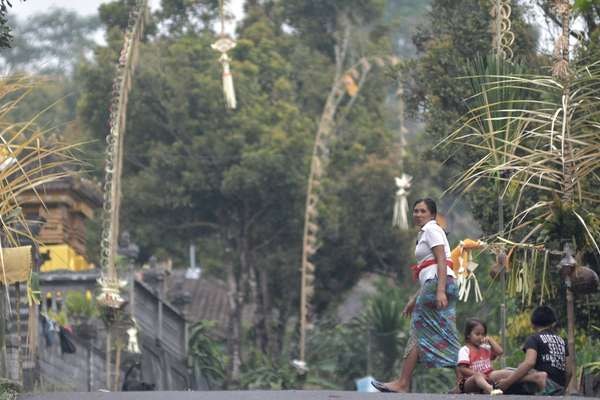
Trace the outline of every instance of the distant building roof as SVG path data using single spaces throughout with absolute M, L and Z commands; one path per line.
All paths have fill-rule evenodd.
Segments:
M 180 268 L 172 270 L 168 285 L 168 297 L 171 303 L 183 310 L 189 321 L 193 323 L 202 320 L 211 320 L 217 322 L 216 332 L 219 336 L 226 337 L 229 318 L 228 290 L 225 283 L 217 279 L 203 275 L 200 279 L 186 279 L 186 269 Z

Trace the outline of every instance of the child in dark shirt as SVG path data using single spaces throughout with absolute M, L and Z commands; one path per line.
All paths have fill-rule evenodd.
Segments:
M 565 340 L 553 331 L 557 320 L 553 309 L 547 306 L 539 306 L 532 312 L 531 321 L 536 333 L 527 338 L 524 345 L 525 359 L 512 374 L 498 381 L 497 386 L 505 392 L 511 385 L 520 380 L 531 370 L 545 372 L 547 376 L 545 387 L 541 394 L 546 395 L 562 395 L 569 380 L 569 373 L 566 360 L 568 355 L 568 350 Z

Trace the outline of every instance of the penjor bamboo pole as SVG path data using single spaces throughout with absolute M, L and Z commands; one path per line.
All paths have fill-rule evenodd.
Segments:
M 563 83 L 563 98 L 568 98 L 570 92 L 569 81 L 571 77 L 568 66 L 569 58 L 570 4 L 568 0 L 556 0 L 555 4 L 557 12 L 561 15 L 562 23 L 562 38 L 558 42 L 556 52 L 558 59 L 554 69 L 555 77 Z M 567 307 L 567 343 L 569 354 L 567 359 L 568 369 L 571 373 L 570 381 L 567 384 L 567 394 L 573 393 L 577 393 L 577 366 L 575 346 L 575 322 L 574 295 L 571 285 L 571 278 L 575 268 L 573 268 L 565 278 Z M 573 203 L 573 197 L 574 187 L 572 178 L 573 158 L 573 152 L 570 141 L 566 141 L 566 147 L 563 157 L 568 158 L 564 164 L 563 169 L 563 186 L 564 194 L 562 199 L 563 203 L 568 204 Z M 569 137 L 569 127 L 570 119 L 565 105 L 563 103 L 563 136 Z M 559 67 L 561 64 L 563 68 Z
M 502 43 L 503 36 L 502 23 L 502 10 L 503 4 L 502 0 L 494 0 L 495 13 L 494 30 L 494 36 L 493 47 L 495 51 L 496 65 L 496 75 L 500 75 L 500 64 L 504 58 L 505 54 Z M 506 305 L 506 293 L 507 289 L 506 274 L 507 263 L 500 269 L 500 275 L 502 291 L 502 301 L 500 307 L 500 328 L 501 344 L 504 350 L 507 348 L 506 327 L 507 322 Z M 500 186 L 500 179 L 498 179 L 496 187 L 497 191 L 498 231 L 500 235 L 504 230 L 504 209 L 502 193 Z M 505 369 L 506 363 L 506 358 L 504 354 L 500 358 L 501 367 Z

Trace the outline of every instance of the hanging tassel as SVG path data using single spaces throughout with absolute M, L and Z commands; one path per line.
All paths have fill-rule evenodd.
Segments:
M 395 182 L 398 189 L 396 193 L 394 209 L 393 222 L 393 226 L 398 227 L 403 230 L 407 230 L 409 228 L 408 223 L 408 207 L 407 198 L 409 191 L 411 185 L 412 177 L 408 175 L 403 173 L 401 178 L 396 177 Z
M 223 81 L 223 88 L 226 101 L 228 108 L 232 109 L 236 109 L 236 100 L 234 87 L 232 75 L 230 71 L 230 64 L 229 66 L 230 59 L 226 53 L 223 53 L 219 60 L 223 66 L 223 73 L 222 77 Z
M 139 346 L 138 339 L 138 331 L 136 327 L 135 326 L 128 329 L 127 328 L 128 341 L 127 346 L 126 348 L 128 352 L 133 353 L 137 353 L 135 354 L 141 353 Z
M 229 109 L 236 109 L 236 101 L 233 81 L 230 69 L 230 62 L 231 60 L 226 53 L 236 46 L 236 42 L 223 34 L 215 43 L 211 45 L 212 48 L 218 51 L 222 54 L 219 60 L 223 67 L 223 88 L 227 106 Z

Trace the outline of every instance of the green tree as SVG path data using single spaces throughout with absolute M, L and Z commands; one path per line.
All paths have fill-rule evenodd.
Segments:
M 304 42 L 310 47 L 329 56 L 332 60 L 335 58 L 334 49 L 336 42 L 335 36 L 341 32 L 344 26 L 344 19 L 348 19 L 357 26 L 362 27 L 373 33 L 379 31 L 372 26 L 382 22 L 381 17 L 385 8 L 385 0 L 330 0 L 316 1 L 290 0 L 283 2 L 283 15 L 287 24 L 295 29 Z
M 11 41 L 13 38 L 11 25 L 8 19 L 8 9 L 12 7 L 12 3 L 7 0 L 0 0 L 0 49 L 11 48 Z
M 314 36 L 303 36 L 299 30 L 286 28 L 285 4 L 249 2 L 239 33 L 238 46 L 230 53 L 239 107 L 234 111 L 225 110 L 218 56 L 210 47 L 216 36 L 204 23 L 187 23 L 184 4 L 171 2 L 169 10 L 153 15 L 153 25 L 184 24 L 185 29 L 159 30 L 145 38 L 130 98 L 125 142 L 123 226 L 131 231 L 141 247 L 142 260 L 153 254 L 174 256 L 181 262 L 189 242 L 199 242 L 212 247 L 203 253 L 216 259 L 208 261 L 219 276 L 226 279 L 234 296 L 228 348 L 230 378 L 241 378 L 255 349 L 269 356 L 275 366 L 283 349 L 290 358 L 295 354 L 294 346 L 284 345 L 289 338 L 289 320 L 297 313 L 302 223 L 309 155 L 316 126 L 313 116 L 321 114 L 334 69 L 331 46 L 325 52 Z M 382 69 L 372 74 L 358 97 L 346 100 L 354 105 L 347 114 L 341 113 L 336 136 L 330 146 L 330 175 L 325 185 L 323 246 L 319 253 L 323 267 L 319 274 L 317 310 L 323 310 L 335 304 L 336 294 L 353 286 L 363 270 L 394 271 L 404 254 L 403 239 L 390 228 L 393 199 L 392 179 L 397 170 L 393 133 L 386 127 L 387 110 L 385 106 L 390 81 Z M 89 150 L 101 155 L 115 62 L 119 53 L 122 33 L 117 22 L 123 9 L 109 4 L 115 15 L 103 14 L 102 21 L 108 26 L 106 46 L 95 47 L 93 59 L 82 63 L 75 73 L 83 88 L 77 112 L 89 136 L 99 140 Z M 373 16 L 372 25 L 352 31 L 350 61 L 356 61 L 363 55 L 389 55 L 391 48 L 388 36 Z M 247 337 L 241 324 L 241 307 L 250 301 L 256 308 Z M 289 19 L 298 24 L 308 23 L 311 15 L 300 13 Z M 339 32 L 331 31 L 326 38 L 339 38 Z M 203 10 L 210 14 L 210 3 L 202 3 Z
M 270 326 L 275 307 L 279 307 L 283 325 L 291 306 L 279 303 L 272 290 L 290 294 L 283 299 L 284 303 L 292 303 L 298 278 L 276 280 L 280 276 L 295 275 L 289 254 L 298 247 L 301 197 L 305 173 L 305 151 L 313 123 L 295 105 L 294 83 L 288 79 L 292 67 L 283 55 L 297 47 L 264 17 L 255 15 L 256 22 L 246 27 L 234 53 L 235 82 L 240 106 L 234 114 L 224 108 L 217 54 L 209 47 L 216 37 L 208 33 L 152 38 L 142 49 L 142 60 L 131 95 L 125 150 L 124 221 L 131 227 L 146 257 L 152 252 L 161 251 L 171 254 L 184 254 L 187 243 L 203 236 L 220 237 L 223 248 L 231 250 L 222 262 L 235 297 L 232 339 L 239 350 L 241 339 L 241 306 L 248 299 L 257 304 L 256 327 L 258 344 L 267 350 L 271 347 Z M 80 102 L 80 114 L 96 137 L 103 137 L 104 112 L 100 105 L 110 90 L 110 58 L 116 54 L 111 48 L 98 49 L 96 62 L 84 65 L 86 92 Z M 263 258 L 274 263 L 265 266 Z
M 405 64 L 402 76 L 404 82 L 408 110 L 422 118 L 425 123 L 424 138 L 432 146 L 441 141 L 454 130 L 456 121 L 466 112 L 464 100 L 472 95 L 469 82 L 458 78 L 468 76 L 468 62 L 478 56 L 483 57 L 491 52 L 492 37 L 490 31 L 491 19 L 489 2 L 480 0 L 464 0 L 458 1 L 434 0 L 426 21 L 418 30 L 413 40 L 417 49 L 418 59 Z M 534 29 L 525 20 L 524 16 L 526 9 L 518 4 L 512 4 L 512 29 L 516 38 L 513 47 L 515 59 L 522 60 L 525 64 L 535 66 L 537 62 L 536 48 L 537 36 Z M 424 152 L 421 159 L 429 159 L 444 163 L 444 167 L 435 178 L 434 185 L 447 188 L 461 170 L 465 169 L 475 160 L 474 156 L 464 149 L 437 149 Z M 496 193 L 490 188 L 483 187 L 467 195 L 473 212 L 486 233 L 497 232 L 497 217 L 496 208 L 488 205 L 496 203 Z

